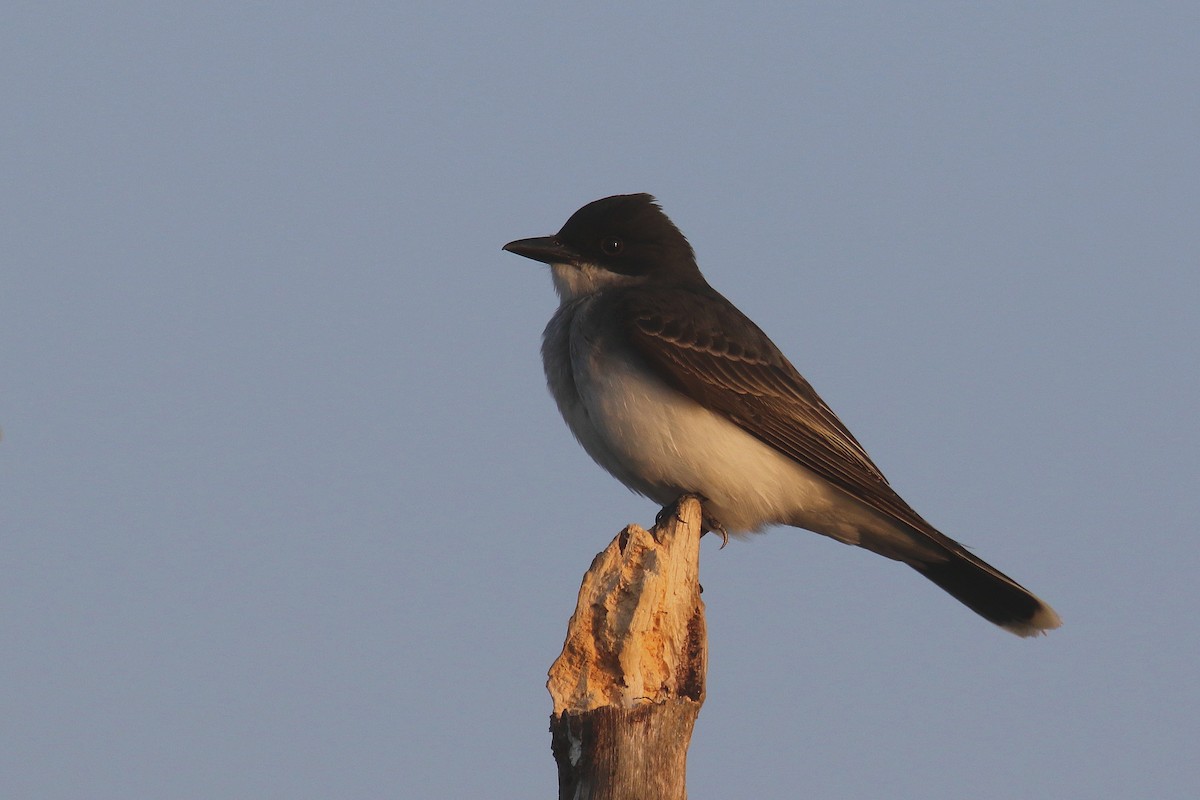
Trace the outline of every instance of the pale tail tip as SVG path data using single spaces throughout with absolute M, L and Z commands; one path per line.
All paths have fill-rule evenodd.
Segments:
M 1044 603 L 1040 603 L 1039 608 L 1031 618 L 1026 621 L 1007 623 L 1001 626 L 1018 636 L 1027 637 L 1033 637 L 1043 635 L 1049 631 L 1061 627 L 1062 621 L 1058 614 L 1050 607 Z

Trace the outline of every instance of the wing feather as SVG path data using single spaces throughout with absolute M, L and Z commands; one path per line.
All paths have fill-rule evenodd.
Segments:
M 621 298 L 613 311 L 630 343 L 669 383 L 875 510 L 944 543 L 949 541 L 914 511 L 893 490 L 856 439 L 807 382 L 760 329 L 720 295 L 679 288 L 643 289 Z

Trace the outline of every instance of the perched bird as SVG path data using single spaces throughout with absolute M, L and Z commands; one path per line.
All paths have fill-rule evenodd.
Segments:
M 542 355 L 549 388 L 567 424 L 590 457 L 629 488 L 667 507 L 684 494 L 700 495 L 708 528 L 743 534 L 775 523 L 807 529 L 907 564 L 986 619 L 1024 637 L 1060 626 L 1058 614 L 1029 591 L 934 528 L 896 493 L 856 439 L 761 329 L 706 282 L 688 241 L 649 194 L 603 197 L 580 208 L 555 235 L 511 241 L 502 249 L 549 265 L 561 303 L 544 331 Z

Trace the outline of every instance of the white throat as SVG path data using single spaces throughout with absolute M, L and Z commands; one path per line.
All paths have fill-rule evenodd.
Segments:
M 585 263 L 580 265 L 556 264 L 550 265 L 554 287 L 560 299 L 562 305 L 610 288 L 629 286 L 644 282 L 645 278 L 641 276 L 631 276 L 613 272 L 592 264 Z

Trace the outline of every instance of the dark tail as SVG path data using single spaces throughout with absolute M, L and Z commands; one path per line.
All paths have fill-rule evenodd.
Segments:
M 1016 582 L 993 567 L 964 550 L 947 552 L 948 560 L 928 563 L 909 563 L 917 571 L 984 618 L 1020 636 L 1034 636 L 1059 627 L 1062 621 L 1053 609 Z

